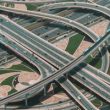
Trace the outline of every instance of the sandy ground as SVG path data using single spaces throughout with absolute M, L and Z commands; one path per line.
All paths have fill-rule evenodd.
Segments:
M 109 21 L 107 20 L 105 20 L 97 24 L 95 24 L 95 25 L 90 27 L 90 29 L 94 32 L 99 36 L 103 36 L 105 34 L 108 24 L 109 26 Z
M 94 32 L 99 36 L 103 36 L 105 34 L 107 26 L 108 26 L 109 22 L 110 21 L 106 20 L 101 22 L 97 24 L 95 24 L 95 25 L 90 27 L 90 29 Z M 89 47 L 92 43 L 87 41 L 82 41 L 82 42 L 76 51 L 73 55 L 73 56 L 78 57 L 82 54 L 85 49 Z
M 74 56 L 77 58 L 78 57 L 82 54 L 85 49 L 89 47 L 92 43 L 87 41 L 82 41 L 80 45 L 77 49 L 73 55 Z
M 34 72 L 21 72 L 18 78 L 18 80 L 20 83 L 23 82 L 29 83 L 31 80 L 37 80 L 39 78 L 39 74 L 38 74 Z
M 43 104 L 56 103 L 60 101 L 67 100 L 68 98 L 68 96 L 64 93 L 58 93 L 60 94 L 56 94 L 54 95 L 42 102 Z
M 4 80 L 11 76 L 19 74 L 19 72 L 14 72 L 10 73 L 2 74 L 0 76 L 0 83 Z
M 90 29 L 94 32 L 99 36 L 103 36 L 109 23 L 109 22 L 110 21 L 107 20 L 103 21 L 90 27 Z M 85 49 L 89 47 L 92 43 L 87 41 L 82 41 L 80 45 L 73 55 L 73 56 L 77 57 L 81 55 Z M 69 40 L 69 38 L 65 39 L 64 39 L 54 44 L 55 46 L 63 50 L 65 50 L 68 44 Z
M 18 9 L 23 10 L 27 10 L 27 8 L 25 4 L 15 4 L 15 8 Z
M 54 43 L 55 46 L 63 50 L 65 50 L 69 41 L 69 38 L 65 39 L 63 39 L 58 42 Z
M 0 98 L 4 98 L 4 97 L 8 96 L 8 93 L 11 89 L 11 87 L 7 85 L 2 85 L 4 86 L 0 86 Z M 19 74 L 19 72 L 11 72 L 13 73 L 8 73 L 0 75 L 0 83 L 9 77 L 15 75 Z
M 18 65 L 21 64 L 22 61 L 21 60 L 18 60 L 14 61 L 10 63 L 5 64 L 4 67 L 6 68 L 10 68 L 14 65 Z
M 5 86 L 0 86 L 0 98 L 4 98 L 4 97 L 8 96 L 8 92 L 11 91 L 11 87 L 7 85 L 3 85 Z
M 15 72 L 3 74 L 0 75 L 0 83 L 9 77 L 15 75 L 20 74 L 19 77 L 18 81 L 19 79 L 19 82 L 26 82 L 30 84 L 31 85 L 39 81 L 40 81 L 41 78 L 40 75 L 33 72 L 31 73 L 32 72 L 28 72 L 22 71 L 24 72 Z M 0 98 L 5 97 L 9 94 L 8 93 L 10 90 L 11 89 L 10 86 L 6 85 L 8 86 L 5 85 L 3 86 L 1 86 L 0 89 Z M 20 83 L 18 83 L 15 88 L 15 89 L 19 91 L 27 87 L 29 87 Z
M 40 79 L 40 75 L 34 72 L 21 72 L 18 78 L 19 83 L 15 86 L 15 89 L 19 91 L 26 88 L 27 87 L 38 82 L 39 80 L 40 82 L 41 77 Z M 29 85 L 24 85 L 23 83 L 27 83 Z
M 18 83 L 15 88 L 17 91 L 23 90 L 24 89 L 28 87 L 27 85 L 24 85 L 20 83 Z

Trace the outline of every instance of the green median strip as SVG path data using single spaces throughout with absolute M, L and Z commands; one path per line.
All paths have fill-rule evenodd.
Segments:
M 101 105 L 101 101 L 98 99 L 93 100 L 92 102 L 96 107 L 100 107 Z
M 88 63 L 93 66 L 99 69 L 100 69 L 102 64 L 102 60 L 100 55 L 98 55 L 94 58 L 91 56 L 90 56 L 86 59 L 86 63 Z
M 84 36 L 80 34 L 78 34 L 74 36 L 69 39 L 69 42 L 67 46 L 66 51 L 70 53 L 71 54 L 73 54 L 79 46 L 82 41 L 84 38 Z
M 40 6 L 43 4 L 26 4 L 27 10 L 35 10 Z
M 0 76 L 2 74 L 14 72 L 19 72 L 17 71 L 5 69 L 0 69 Z
M 10 68 L 9 69 L 19 70 L 24 71 L 32 72 L 32 71 L 29 67 L 24 65 L 21 63 L 22 64 L 14 65 Z
M 13 88 L 12 90 L 8 92 L 8 95 L 10 95 L 16 92 L 17 92 L 17 90 Z
M 26 62 L 24 61 L 20 64 L 25 65 L 25 67 L 29 67 L 27 68 L 31 70 L 28 72 L 34 72 L 32 71 L 39 73 L 39 69 Z
M 16 76 L 13 76 L 9 77 L 2 82 L 1 81 L 1 85 L 8 85 L 12 87 L 12 83 L 15 77 Z
M 14 79 L 16 76 L 15 74 L 15 76 L 11 76 L 6 79 L 2 82 L 1 81 L 1 86 L 6 85 L 8 85 L 12 87 L 12 90 L 8 92 L 8 96 L 9 95 L 13 93 L 18 91 L 14 89 L 12 84 Z

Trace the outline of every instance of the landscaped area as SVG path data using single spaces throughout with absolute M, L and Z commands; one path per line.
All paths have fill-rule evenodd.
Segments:
M 101 68 L 102 62 L 101 55 L 98 55 L 94 58 L 91 56 L 88 57 L 85 62 L 88 63 L 93 66 L 99 69 Z
M 69 42 L 67 46 L 66 51 L 70 53 L 71 54 L 73 54 L 77 49 L 84 38 L 84 36 L 80 34 L 76 34 L 76 35 L 71 37 L 69 40 Z
M 37 8 L 38 7 L 42 5 L 40 4 L 41 5 L 38 4 L 26 4 L 27 10 L 36 10 Z
M 17 92 L 17 90 L 13 87 L 14 85 L 13 86 L 14 79 L 15 79 L 17 75 L 27 73 L 25 72 L 29 73 L 27 75 L 28 77 L 30 72 L 30 75 L 31 73 L 33 77 L 33 73 L 36 75 L 38 74 L 35 74 L 37 72 L 39 75 L 39 72 L 37 68 L 33 68 L 32 66 L 25 62 L 21 62 L 20 64 L 13 64 L 11 67 L 7 68 L 1 68 L 0 71 L 0 75 L 3 75 L 3 76 L 0 77 L 0 78 L 4 78 L 3 82 L 2 80 L 0 84 L 0 85 L 4 87 L 4 86 L 8 85 L 7 86 L 11 87 L 11 89 L 12 90 L 8 91 L 8 95 L 12 94 L 13 93 Z M 6 75 L 5 77 L 4 75 L 5 73 Z M 32 78 L 31 76 L 30 78 Z M 34 78 L 36 78 L 35 76 Z M 26 79 L 25 77 L 24 79 Z M 5 89 L 4 90 L 5 92 Z

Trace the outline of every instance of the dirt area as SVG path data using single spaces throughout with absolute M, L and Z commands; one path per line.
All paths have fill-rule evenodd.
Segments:
M 28 72 L 22 71 L 24 72 L 21 72 L 18 78 L 18 80 L 20 83 L 23 82 L 29 83 L 31 80 L 38 80 L 38 79 L 40 75 L 34 72 Z
M 15 8 L 18 9 L 23 10 L 27 10 L 27 8 L 25 4 L 15 4 Z
M 90 27 L 90 29 L 94 32 L 99 36 L 103 36 L 105 34 L 107 26 L 108 26 L 109 22 L 110 21 L 106 20 L 101 22 L 97 24 L 95 24 L 95 25 Z M 81 55 L 85 49 L 89 47 L 92 43 L 87 41 L 82 41 L 82 42 L 76 51 L 73 55 L 73 56 L 77 57 Z
M 58 42 L 54 43 L 54 45 L 62 50 L 65 50 L 69 41 L 69 38 L 65 39 L 63 39 Z
M 3 85 L 5 86 L 0 86 L 0 98 L 4 98 L 4 97 L 8 96 L 8 92 L 11 91 L 11 87 L 7 85 Z
M 60 101 L 63 101 L 68 99 L 68 96 L 64 93 L 58 93 L 60 94 L 56 94 L 54 95 L 42 102 L 44 104 L 56 103 Z
M 109 23 L 109 21 L 107 20 L 105 20 L 101 22 L 90 27 L 90 29 L 94 32 L 99 36 L 103 36 Z M 77 57 L 81 55 L 85 49 L 89 47 L 92 43 L 87 41 L 82 41 L 82 42 L 76 51 L 73 55 L 73 56 Z M 65 39 L 64 39 L 54 44 L 55 46 L 63 50 L 65 50 L 69 41 L 69 38 Z
M 3 66 L 6 68 L 10 68 L 14 65 L 18 65 L 22 63 L 22 61 L 20 60 L 16 60 L 16 61 L 11 62 L 13 63 L 7 63 Z
M 19 91 L 25 89 L 25 88 L 29 87 L 29 86 L 21 84 L 22 83 L 18 83 L 15 87 L 16 90 Z
M 94 32 L 99 36 L 103 36 L 105 34 L 108 24 L 109 26 L 109 21 L 107 20 L 105 20 L 101 22 L 90 27 L 90 29 Z
M 80 45 L 73 55 L 74 56 L 77 58 L 78 57 L 83 53 L 85 49 L 89 47 L 92 43 L 87 41 L 82 41 Z
M 16 75 L 21 73 L 17 72 L 13 72 L 11 73 L 1 74 L 0 77 L 0 83 L 4 80 L 11 76 Z
M 31 85 L 36 83 L 41 80 L 41 79 L 40 75 L 34 72 L 28 72 L 22 71 L 24 72 L 21 72 L 18 78 L 19 83 L 15 86 L 15 88 L 18 92 L 19 91 L 26 88 L 27 87 Z M 27 84 L 24 84 L 25 83 Z
M 20 74 L 18 79 L 20 83 L 18 83 L 16 86 L 16 90 L 18 90 L 18 91 L 23 89 L 27 87 L 28 87 L 28 86 L 21 84 L 23 82 L 25 82 L 29 84 L 30 85 L 34 84 L 35 83 L 36 83 L 41 80 L 41 78 L 39 74 L 32 72 L 27 72 L 24 71 L 20 72 L 16 72 L 8 73 L 0 75 L 0 83 L 9 77 L 15 75 Z M 2 98 L 2 95 L 1 94 L 3 94 L 5 94 L 5 92 L 3 93 L 1 91 L 1 93 L 0 95 Z M 5 86 L 5 89 L 7 92 L 6 88 Z M 2 90 L 1 89 L 0 87 L 0 91 Z M 3 85 L 2 89 L 4 87 Z
M 110 21 L 107 20 L 103 21 L 94 25 L 89 28 L 99 36 L 103 36 L 109 23 L 109 22 Z M 77 57 L 81 55 L 85 49 L 89 47 L 92 43 L 87 41 L 82 41 L 80 45 L 76 51 L 73 55 L 73 56 Z M 63 50 L 65 50 L 68 44 L 69 40 L 69 38 L 65 39 L 64 39 L 54 44 L 55 46 Z

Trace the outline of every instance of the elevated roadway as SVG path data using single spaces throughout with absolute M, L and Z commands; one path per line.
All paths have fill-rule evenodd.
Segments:
M 36 84 L 35 84 L 32 86 L 23 90 L 13 94 L 3 99 L 0 99 L 0 105 L 4 104 L 12 100 L 17 98 L 18 97 L 25 95 L 25 94 L 30 92 L 36 89 L 37 88 L 38 88 L 56 79 L 66 73 L 67 73 L 80 63 L 85 60 L 88 56 L 100 46 L 110 37 L 109 32 L 110 34 L 110 31 L 108 31 L 106 35 L 99 40 L 87 51 L 82 55 L 70 63 L 66 66 L 62 68 L 57 72 L 47 78 L 44 79 Z
M 91 33 L 85 32 L 90 29 L 88 29 L 88 28 L 82 25 L 81 24 L 69 19 L 65 18 L 55 15 L 45 13 L 39 12 L 35 11 L 37 12 L 31 11 L 24 11 L 11 8 L 7 8 L 7 7 L 0 6 L 0 10 L 5 10 L 6 11 L 15 13 L 20 14 L 31 16 L 36 17 L 40 17 L 46 19 L 53 20 L 58 22 L 63 23 L 67 25 L 71 26 L 78 29 L 86 34 L 90 37 L 91 37 L 92 40 L 94 38 L 95 39 L 97 35 L 94 33 L 93 32 Z
M 55 71 L 55 69 L 41 60 L 41 59 L 35 56 L 34 55 L 31 51 L 30 53 L 29 51 L 18 44 L 15 44 L 13 41 L 9 40 L 8 41 L 9 37 L 8 39 L 3 36 L 1 35 L 0 34 L 0 39 L 2 44 L 6 46 L 6 47 L 10 49 L 18 55 L 23 58 L 34 66 L 39 70 L 41 77 L 41 81 L 44 77 L 45 78 L 49 76 L 49 73 L 51 73 Z M 19 101 L 24 99 L 26 97 L 22 96 L 24 97 L 20 97 L 13 101 Z M 29 97 L 31 97 L 37 93 L 35 91 L 32 91 Z M 36 90 L 38 94 L 43 88 L 43 87 L 41 88 L 36 89 Z M 8 36 L 10 37 L 9 34 Z
M 25 51 L 19 47 L 18 45 L 16 45 L 16 44 L 10 41 L 7 40 L 5 38 L 1 37 L 1 41 L 3 41 L 2 44 L 4 44 L 6 46 L 7 45 L 10 49 L 13 50 L 14 52 L 16 52 L 16 50 L 19 50 L 19 51 L 17 51 L 17 52 L 20 55 L 21 52 L 23 53 L 24 52 L 25 54 L 23 54 L 23 57 L 26 59 L 24 56 L 25 56 L 25 54 L 28 55 L 28 57 L 30 56 L 28 52 L 26 52 L 26 50 Z M 31 59 L 29 58 L 29 60 L 28 61 L 31 61 L 31 63 L 33 64 L 34 61 L 36 63 L 36 59 L 33 60 L 33 58 L 31 54 Z M 78 103 L 82 105 L 81 103 Z M 44 74 L 44 72 L 43 73 Z M 88 101 L 87 102 L 88 103 Z M 14 48 L 14 49 L 13 48 Z M 21 50 L 21 51 L 20 51 Z M 46 68 L 47 69 L 47 68 Z M 85 102 L 86 103 L 86 102 Z M 83 105 L 84 106 L 84 105 Z M 93 105 L 92 106 L 93 106 Z M 86 106 L 85 107 L 86 107 Z
M 62 2 L 60 3 L 56 3 L 45 5 L 40 8 L 44 9 L 42 8 L 47 9 L 45 8 L 52 9 L 65 8 L 73 8 L 84 9 L 88 9 L 92 10 L 97 11 L 104 14 L 108 16 L 110 16 L 110 12 L 108 8 L 97 4 L 94 4 L 82 2 Z
M 21 49 L 18 45 L 16 45 L 15 43 L 12 43 L 11 41 L 9 41 L 2 37 L 1 37 L 1 41 L 4 41 L 4 42 L 2 42 L 6 46 L 6 45 L 9 46 L 10 49 L 17 53 L 21 55 L 20 53 L 23 53 L 24 52 L 23 56 L 22 57 L 24 57 L 25 59 L 27 58 L 25 58 L 25 54 L 28 55 L 28 58 L 30 55 L 28 53 L 26 53 L 26 50 Z M 89 107 L 91 107 L 94 108 L 94 106 L 89 101 L 87 101 L 88 100 L 83 97 L 85 99 L 85 105 L 83 105 L 84 108 L 87 108 L 86 106 L 87 106 L 88 103 L 89 103 Z M 31 63 L 33 63 L 33 60 L 30 60 L 30 57 L 29 60 L 27 59 L 28 61 L 31 61 Z M 81 102 L 79 103 L 79 101 L 78 102 L 79 104 L 82 106 Z M 34 62 L 36 62 L 36 60 L 34 59 Z M 76 91 L 76 88 L 75 88 Z M 13 49 L 14 48 L 14 50 Z M 16 51 L 17 50 L 17 51 Z M 33 57 L 32 57 L 33 58 Z M 78 94 L 78 93 L 77 93 Z M 82 95 L 82 94 L 81 94 Z M 73 95 L 72 96 L 73 96 Z M 86 101 L 87 101 L 87 102 Z
M 101 94 L 97 94 L 100 95 L 102 97 L 103 94 L 101 95 Z M 102 84 L 103 85 L 100 81 L 100 84 Z M 106 85 L 103 86 L 106 87 Z M 107 95 L 105 97 L 107 96 L 108 97 L 109 95 L 108 96 Z M 91 80 L 91 77 L 90 80 Z M 106 98 L 103 98 L 106 99 Z M 32 60 L 31 61 L 32 62 Z M 85 75 L 84 75 L 85 76 Z M 86 75 L 87 76 L 87 75 Z M 83 84 L 83 83 L 82 83 Z M 95 86 L 94 86 L 95 87 Z M 107 93 L 106 94 L 107 94 Z
M 25 1 L 19 0 L 21 1 L 13 0 L 0 0 L 0 3 L 10 3 L 23 4 L 36 4 L 47 3 L 51 3 L 60 2 L 62 0 L 35 0 L 31 1 L 27 0 Z
M 17 48 L 17 45 L 13 45 L 13 43 L 11 43 L 11 47 L 12 47 L 12 45 L 15 47 L 15 49 L 17 49 L 18 50 L 19 49 L 20 50 L 20 48 Z M 35 60 L 32 59 L 32 60 L 30 59 L 31 63 L 33 63 L 33 60 L 35 62 Z M 9 40 L 8 42 L 10 44 Z M 4 45 L 7 45 L 4 43 Z M 28 55 L 27 52 L 26 53 Z M 31 56 L 32 58 L 34 58 Z M 19 53 L 19 51 L 18 52 Z M 3 38 L 2 38 L 3 39 Z M 6 41 L 5 42 L 6 42 Z M 10 46 L 10 45 L 9 46 Z M 14 50 L 15 51 L 15 50 Z M 24 51 L 23 51 L 24 52 Z M 30 55 L 29 55 L 30 56 Z M 88 101 L 87 102 L 88 102 Z M 85 102 L 86 103 L 86 102 Z M 80 103 L 79 104 L 80 104 Z M 82 105 L 82 104 L 81 104 Z M 83 106 L 84 106 L 84 105 Z
M 96 37 L 95 36 L 95 38 L 96 38 Z
M 77 103 L 85 110 L 92 110 L 90 109 L 94 110 L 98 110 L 98 108 L 97 108 L 89 101 L 88 100 L 74 85 L 67 79 L 67 81 L 65 77 L 62 77 L 57 81 L 60 85 L 73 99 L 74 101 L 75 99 Z
M 7 11 L 10 11 L 10 9 L 5 9 L 3 8 L 6 11 L 7 10 Z M 12 8 L 11 10 L 13 10 L 15 14 L 17 10 L 13 10 Z M 92 37 L 92 39 L 96 39 L 95 37 Z M 104 70 L 104 68 L 103 68 L 105 66 L 104 64 L 102 68 Z M 35 16 L 35 14 L 33 14 L 32 16 Z M 106 67 L 108 67 L 108 62 Z M 104 71 L 107 72 L 107 69 Z M 29 15 L 29 13 L 26 14 Z M 105 13 L 102 13 L 105 14 Z M 108 15 L 109 13 L 107 14 Z M 100 7 L 100 6 L 99 6 Z M 104 7 L 103 8 L 104 8 Z M 2 9 L 2 8 L 1 8 Z M 108 12 L 108 11 L 107 11 Z M 39 16 L 39 15 L 38 15 Z M 37 17 L 37 16 L 36 16 Z M 108 57 L 107 57 L 108 58 Z M 108 61 L 108 60 L 107 60 Z
M 102 84 L 95 79 L 98 79 L 97 76 L 92 75 L 92 77 L 86 74 L 86 73 L 91 74 L 93 73 L 87 71 L 83 69 L 83 71 L 79 71 L 78 69 L 80 68 L 76 69 L 75 69 L 70 72 L 70 76 L 72 79 L 77 81 L 81 84 L 82 84 L 87 88 L 98 95 L 99 96 L 106 100 L 107 101 L 108 100 L 109 102 L 110 99 L 108 98 L 110 94 L 109 95 L 109 90 L 107 93 L 106 90 L 107 89 L 103 88 L 106 87 L 106 83 L 105 86 L 104 85 L 103 83 L 103 87 L 101 86 L 99 85 Z M 85 76 L 87 77 L 84 77 Z
M 97 0 L 98 2 L 96 3 L 103 5 L 105 5 L 109 3 L 107 0 L 102 1 L 100 0 L 99 1 Z

